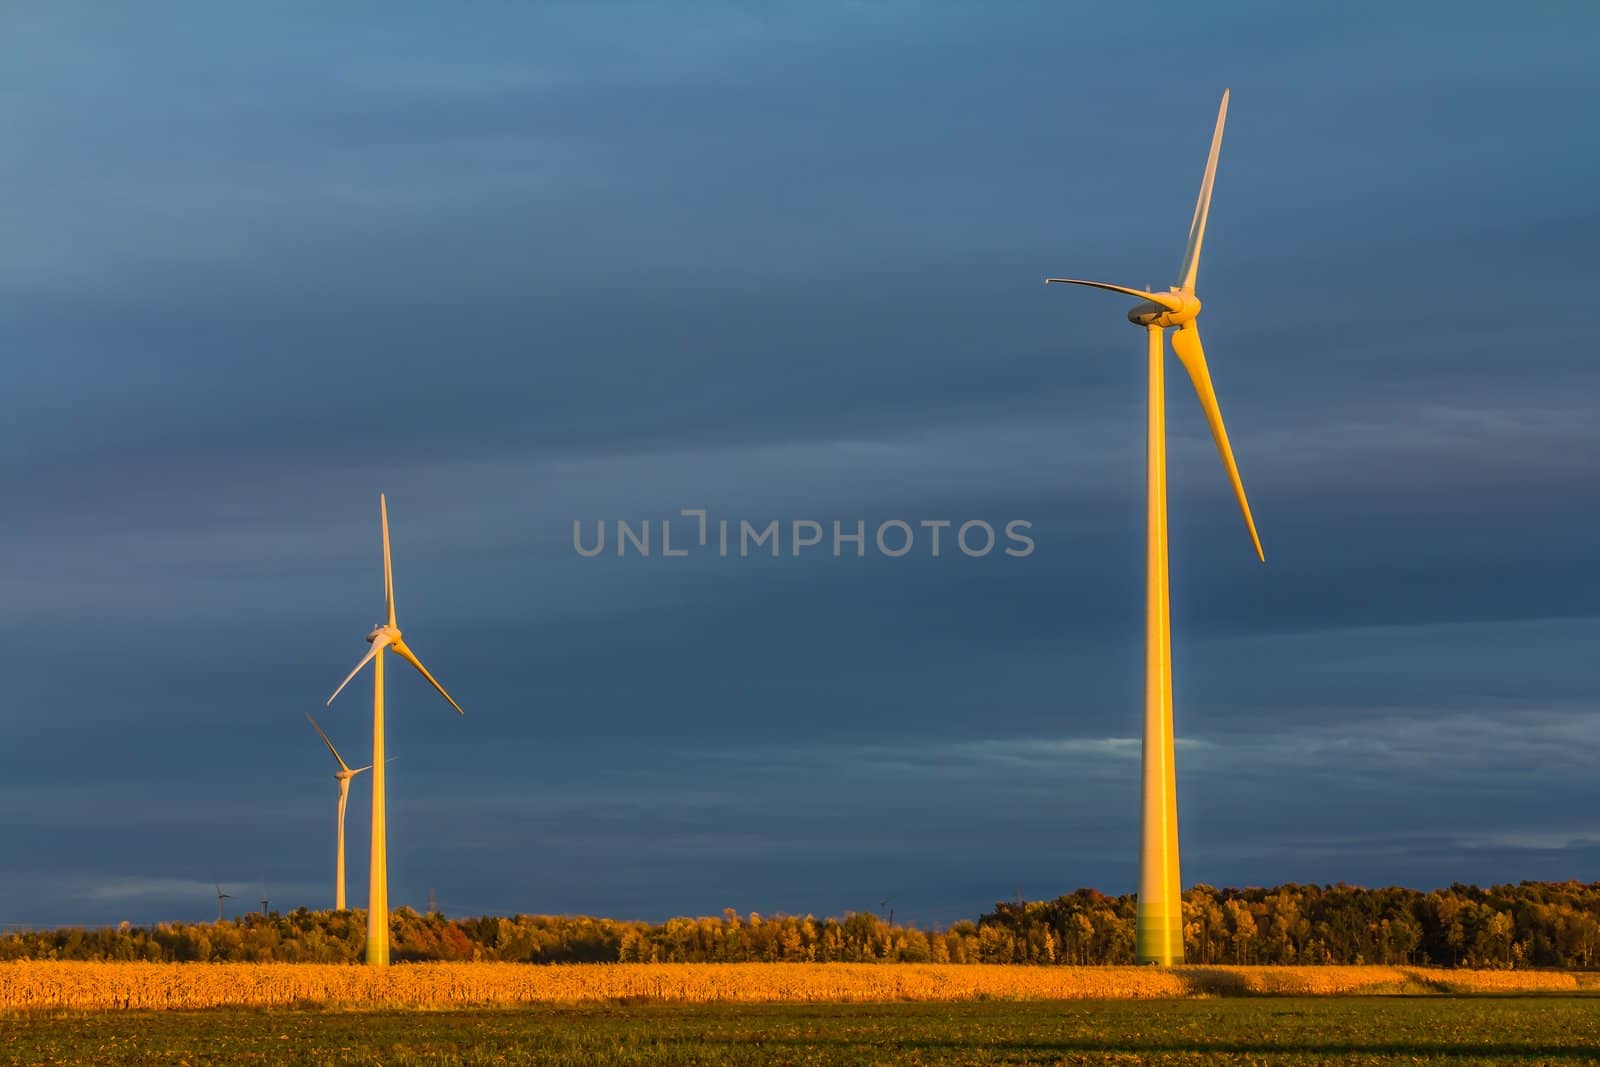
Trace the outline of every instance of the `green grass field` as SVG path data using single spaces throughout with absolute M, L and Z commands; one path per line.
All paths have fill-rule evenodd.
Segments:
M 1600 999 L 1592 996 L 1433 996 L 1415 997 L 1269 998 L 1194 1000 L 842 1005 L 652 1005 L 457 1011 L 374 1012 L 236 1010 L 30 1014 L 0 1016 L 0 1062 L 12 1064 L 386 1064 L 670 1064 L 1063 1064 L 1111 1062 L 1166 1064 L 1366 1064 L 1370 1063 L 1543 1064 L 1600 1062 Z

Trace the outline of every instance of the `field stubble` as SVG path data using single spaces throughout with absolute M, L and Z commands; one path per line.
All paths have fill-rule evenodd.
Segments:
M 401 965 L 384 970 L 347 965 L 297 964 L 102 963 L 23 961 L 0 963 L 0 1011 L 85 1010 L 308 1006 L 423 1009 L 531 1004 L 644 1003 L 863 1003 L 1180 998 L 1236 995 L 1313 996 L 1401 993 L 1507 993 L 1600 991 L 1600 975 L 1539 971 L 1471 971 L 1385 966 L 1133 968 L 925 964 L 586 964 L 535 966 L 506 963 L 436 963 Z

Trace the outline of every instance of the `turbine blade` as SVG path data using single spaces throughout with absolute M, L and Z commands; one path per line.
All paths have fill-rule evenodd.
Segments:
M 1208 158 L 1190 230 L 1185 254 L 1180 273 L 1180 288 L 1193 291 L 1207 222 L 1229 98 L 1229 91 L 1225 89 L 1223 94 Z
M 1120 293 L 1151 301 L 1170 310 L 1180 310 L 1182 303 L 1170 294 L 1152 292 L 1095 281 L 1052 277 L 1044 280 L 1046 284 L 1054 283 L 1087 286 Z
M 460 714 L 465 714 L 458 703 L 450 696 L 409 648 L 402 642 L 397 642 L 393 644 L 394 651 L 414 667 L 451 705 Z
M 359 775 L 360 773 L 373 769 L 371 764 L 352 770 L 351 772 L 352 776 Z
M 393 587 L 390 542 L 385 495 L 380 492 L 380 508 L 384 562 L 384 580 L 387 618 L 388 625 L 392 627 L 396 625 L 395 605 Z
M 323 730 L 309 714 L 306 716 L 337 762 L 342 770 L 348 771 L 349 768 Z
M 326 703 L 330 705 L 339 694 L 356 676 L 366 664 L 376 657 L 379 651 L 390 643 L 390 639 L 385 634 L 374 641 L 368 653 L 363 657 L 330 697 Z
M 1230 481 L 1259 559 L 1264 563 L 1264 554 L 1247 498 L 1231 448 L 1206 361 L 1198 329 L 1192 320 L 1173 333 L 1173 349 L 1191 378 Z

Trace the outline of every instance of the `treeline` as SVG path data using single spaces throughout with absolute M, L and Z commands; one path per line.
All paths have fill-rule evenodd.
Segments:
M 1523 882 L 1484 889 L 1460 884 L 1426 893 L 1408 889 L 1285 885 L 1274 888 L 1216 889 L 1201 884 L 1183 894 L 1185 962 L 1244 964 L 1418 964 L 1480 968 L 1558 967 L 1583 970 L 1600 964 L 1600 884 Z M 1088 889 L 1052 901 L 999 905 L 979 921 L 980 937 L 1005 947 L 981 952 L 985 960 L 1003 959 L 1008 946 L 1011 961 L 1037 963 L 1131 963 L 1133 959 L 1135 900 L 1133 896 L 1107 897 Z
M 519 916 L 453 919 L 401 909 L 392 914 L 392 957 L 397 960 L 493 960 L 538 963 L 591 962 L 952 962 L 1081 965 L 1133 963 L 1135 899 L 1084 889 L 1049 901 L 1002 903 L 978 919 L 926 931 L 863 912 L 836 918 L 742 915 L 729 908 L 718 917 L 674 918 L 660 924 L 579 916 Z M 1185 948 L 1188 963 L 1275 964 L 1421 964 L 1483 968 L 1591 968 L 1600 963 L 1600 884 L 1526 882 L 1487 889 L 1461 885 L 1426 893 L 1401 888 L 1367 889 L 1343 885 L 1232 889 L 1196 886 L 1184 896 Z M 10 933 L 0 938 L 0 959 L 305 962 L 358 962 L 364 953 L 365 913 L 299 910 L 289 913 L 255 913 L 219 923 L 183 923 Z

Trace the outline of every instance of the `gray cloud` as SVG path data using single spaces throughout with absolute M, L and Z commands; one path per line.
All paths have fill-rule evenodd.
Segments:
M 569 4 L 466 21 L 415 12 L 222 14 L 193 7 L 91 20 L 66 8 L 15 15 L 0 47 L 0 108 L 17 148 L 0 165 L 0 319 L 9 355 L 0 370 L 0 639 L 8 679 L 0 829 L 33 867 L 0 881 L 0 921 L 208 915 L 212 881 L 320 886 L 331 805 L 321 754 L 304 722 L 354 659 L 379 606 L 373 496 L 391 497 L 402 624 L 470 714 L 456 721 L 412 678 L 395 683 L 395 898 L 419 900 L 434 885 L 450 910 L 840 910 L 895 896 L 900 914 L 948 919 L 1010 894 L 1130 884 L 1140 667 L 1142 398 L 1139 340 L 1109 296 L 1044 290 L 1050 272 L 1156 284 L 1174 266 L 1218 86 L 1235 89 L 1202 285 L 1208 351 L 1271 562 L 1253 562 L 1195 404 L 1172 384 L 1173 570 L 1187 876 L 1212 881 L 1600 878 L 1580 764 L 1592 756 L 1596 438 L 1584 317 L 1600 223 L 1590 197 L 1600 158 L 1554 102 L 1593 96 L 1592 21 L 1569 11 L 1558 30 L 1459 4 L 1444 23 L 1413 11 L 1215 12 L 1198 25 L 1204 70 L 1121 16 L 1030 3 L 977 13 L 844 3 L 785 12 Z M 582 560 L 570 550 L 571 520 L 666 518 L 695 505 L 736 519 L 1028 518 L 1039 544 L 1028 560 Z M 359 752 L 360 700 L 329 710 L 329 731 Z M 82 886 L 147 887 L 114 903 Z M 72 754 L 79 778 L 39 754 Z

